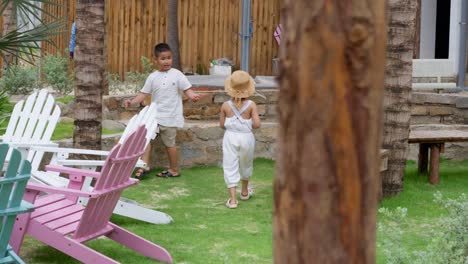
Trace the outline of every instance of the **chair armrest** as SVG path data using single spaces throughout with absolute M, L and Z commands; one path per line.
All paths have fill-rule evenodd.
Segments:
M 88 167 L 100 167 L 104 165 L 105 161 L 106 160 L 79 160 L 63 159 L 59 159 L 61 160 L 56 160 L 57 165 L 68 166 Z
M 68 166 L 88 167 L 101 167 L 105 164 L 105 160 L 78 160 L 65 159 L 61 160 L 57 160 L 56 163 L 57 165 Z M 139 168 L 143 168 L 147 166 L 147 163 L 145 162 L 141 159 L 140 158 L 137 162 L 136 167 Z
M 59 154 L 63 154 L 67 155 L 72 154 L 96 155 L 97 156 L 107 156 L 109 153 L 109 151 L 96 150 L 78 149 L 68 148 L 50 147 L 34 146 L 30 149 L 37 151 L 50 152 Z
M 8 142 L 8 143 L 11 147 L 22 148 L 27 148 L 34 149 L 43 147 L 46 148 L 54 148 L 58 147 L 58 143 L 51 142 L 47 143 L 33 143 L 15 142 Z
M 26 187 L 27 190 L 34 190 L 32 191 L 51 193 L 69 195 L 80 197 L 95 198 L 101 195 L 102 194 L 97 192 L 95 193 L 86 192 L 79 190 L 61 188 L 39 184 L 31 182 L 29 182 Z
M 98 172 L 87 170 L 67 167 L 55 165 L 48 165 L 45 167 L 47 171 L 51 171 L 55 172 L 64 173 L 74 177 L 75 178 L 81 177 L 85 177 L 87 176 L 95 178 L 99 178 L 101 174 Z
M 128 187 L 139 183 L 138 179 L 130 179 L 126 182 L 116 186 L 112 189 L 110 189 L 99 191 L 87 192 L 80 190 L 71 189 L 55 187 L 36 183 L 32 182 L 28 182 L 26 189 L 30 191 L 42 192 L 59 194 L 68 195 L 79 197 L 96 198 L 102 195 L 119 190 L 122 190 Z

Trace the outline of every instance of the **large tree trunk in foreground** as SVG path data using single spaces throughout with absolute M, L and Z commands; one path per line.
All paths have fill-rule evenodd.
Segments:
M 282 67 L 280 75 L 279 114 L 279 154 L 274 189 L 274 263 L 375 263 L 377 201 L 380 182 L 379 175 L 382 111 L 382 102 L 386 39 L 385 0 L 330 1 L 284 0 L 282 14 L 286 33 L 281 44 L 281 55 Z
M 408 142 L 411 111 L 410 106 L 412 79 L 412 64 L 417 7 L 417 0 L 388 0 L 388 35 L 387 58 L 384 99 L 384 121 L 383 148 L 389 149 L 388 170 L 382 173 L 382 188 L 383 196 L 391 196 L 400 193 L 403 189 L 403 178 L 405 171 L 406 161 L 408 149 Z
M 3 34 L 6 34 L 16 29 L 17 27 L 17 14 L 14 3 L 10 2 L 5 9 L 2 14 L 3 16 L 3 21 L 2 30 Z M 14 54 L 6 53 L 6 52 L 2 54 L 3 62 L 3 68 L 6 69 L 14 62 L 15 58 Z
M 177 69 L 181 70 L 180 53 L 179 47 L 178 28 L 178 0 L 168 0 L 168 11 L 167 40 L 167 44 L 171 47 L 173 56 L 173 67 Z
M 94 149 L 101 149 L 101 132 L 102 110 L 102 95 L 106 62 L 104 54 L 105 22 L 105 0 L 78 0 L 76 10 L 77 14 L 76 19 L 77 30 L 76 34 L 75 63 L 75 99 L 76 103 L 75 108 L 75 116 L 74 145 L 79 148 Z

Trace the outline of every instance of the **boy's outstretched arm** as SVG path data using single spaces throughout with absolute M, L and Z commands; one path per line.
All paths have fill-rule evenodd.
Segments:
M 191 88 L 184 90 L 185 95 L 191 100 L 191 101 L 196 102 L 200 99 L 200 95 L 196 93 L 191 89 L 193 88 Z
M 149 93 L 144 93 L 140 92 L 136 97 L 131 100 L 126 100 L 124 104 L 125 106 L 125 108 L 127 108 L 132 105 L 141 103 L 144 99 L 150 95 Z

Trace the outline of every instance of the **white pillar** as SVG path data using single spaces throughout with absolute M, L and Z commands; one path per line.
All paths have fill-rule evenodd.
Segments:
M 421 3 L 421 21 L 420 44 L 420 59 L 435 59 L 435 48 L 436 26 L 437 4 L 437 0 L 422 0 Z

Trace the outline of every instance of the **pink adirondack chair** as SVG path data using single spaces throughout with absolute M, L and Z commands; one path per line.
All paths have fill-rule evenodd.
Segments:
M 113 211 L 124 189 L 137 183 L 139 181 L 130 177 L 137 161 L 144 151 L 146 128 L 142 126 L 128 137 L 124 142 L 115 146 L 110 152 L 100 172 L 57 166 L 46 166 L 47 170 L 68 174 L 70 181 L 68 188 L 61 188 L 33 183 L 29 183 L 24 199 L 35 205 L 36 209 L 33 213 L 24 214 L 18 217 L 10 243 L 15 252 L 19 252 L 25 233 L 41 241 L 84 263 L 96 263 L 105 264 L 118 262 L 88 247 L 83 243 L 97 238 L 101 236 L 105 236 L 117 242 L 146 256 L 163 262 L 172 263 L 172 257 L 165 249 L 114 224 L 109 221 Z M 86 176 L 96 178 L 96 184 L 92 192 L 81 191 L 81 188 Z M 84 207 L 76 202 L 79 196 L 89 198 L 88 205 Z M 46 195 L 38 196 L 40 192 L 46 192 Z
M 283 29 L 283 28 L 281 24 L 279 24 L 275 30 L 274 32 L 274 36 L 278 44 L 278 46 L 280 45 L 281 41 L 281 36 Z

